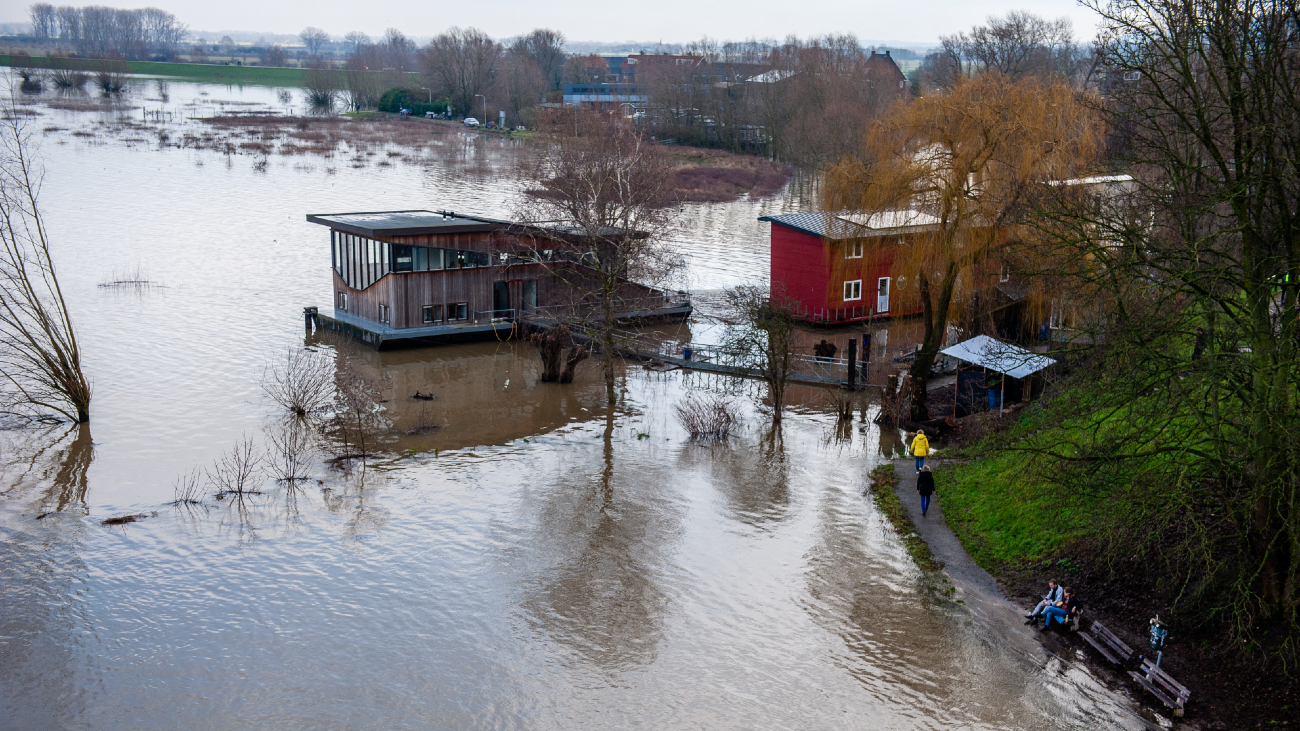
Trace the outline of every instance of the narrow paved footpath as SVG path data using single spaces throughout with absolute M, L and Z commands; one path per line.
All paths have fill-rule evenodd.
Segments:
M 895 474 L 899 477 L 896 490 L 909 517 L 937 560 L 941 561 L 955 588 L 954 600 L 959 600 L 969 612 L 968 620 L 979 626 L 990 642 L 1022 656 L 1044 669 L 1055 662 L 1079 663 L 1082 659 L 1075 649 L 1062 645 L 1052 633 L 1043 633 L 1023 624 L 1027 608 L 1015 606 L 1005 596 L 991 575 L 972 560 L 944 519 L 943 506 L 944 485 L 942 468 L 935 472 L 936 493 L 924 518 L 921 514 L 919 497 L 916 491 L 916 471 L 913 459 L 894 460 Z M 1081 692 L 1100 692 L 1099 678 L 1087 671 L 1088 680 L 1077 678 Z M 1159 728 L 1134 715 L 1130 720 L 1151 729 Z M 1112 685 L 1112 681 L 1100 685 Z

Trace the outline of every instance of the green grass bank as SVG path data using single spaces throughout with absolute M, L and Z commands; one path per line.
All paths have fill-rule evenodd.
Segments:
M 144 76 L 174 78 L 180 80 L 208 83 L 278 87 L 301 87 L 303 82 L 303 70 L 295 68 L 244 66 L 232 66 L 208 64 L 174 63 L 138 61 L 126 61 L 129 73 Z M 47 69 L 68 68 L 93 71 L 96 61 L 91 59 L 73 59 L 38 57 L 24 58 L 24 64 L 30 67 Z M 13 66 L 13 56 L 0 54 L 0 65 Z

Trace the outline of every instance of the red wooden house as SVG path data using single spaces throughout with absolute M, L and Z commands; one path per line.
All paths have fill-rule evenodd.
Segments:
M 893 267 L 897 247 L 906 243 L 908 237 L 931 230 L 935 222 L 926 214 L 915 211 L 886 211 L 869 216 L 858 214 L 797 213 L 762 217 L 758 220 L 771 222 L 770 280 L 772 296 L 792 301 L 801 320 L 822 324 L 843 323 L 918 313 L 921 307 L 915 305 L 903 307 L 894 291 L 896 280 Z

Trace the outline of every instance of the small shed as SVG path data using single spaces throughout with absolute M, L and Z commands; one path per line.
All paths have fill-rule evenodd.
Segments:
M 1030 392 L 1023 387 L 1025 379 L 1055 363 L 1054 359 L 996 339 L 985 335 L 980 335 L 940 351 L 944 355 L 975 366 L 981 370 L 977 371 L 973 369 L 963 373 L 959 362 L 954 399 L 954 416 L 960 400 L 968 411 L 975 411 L 979 392 L 987 395 L 989 408 L 1002 408 L 1005 394 L 1012 388 L 1018 392 L 1017 397 L 1026 400 Z

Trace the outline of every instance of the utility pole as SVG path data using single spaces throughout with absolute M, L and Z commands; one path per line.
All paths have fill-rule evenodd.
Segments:
M 425 90 L 429 92 L 429 97 L 428 102 L 431 106 L 431 89 L 429 88 L 423 87 L 419 87 L 423 90 Z

